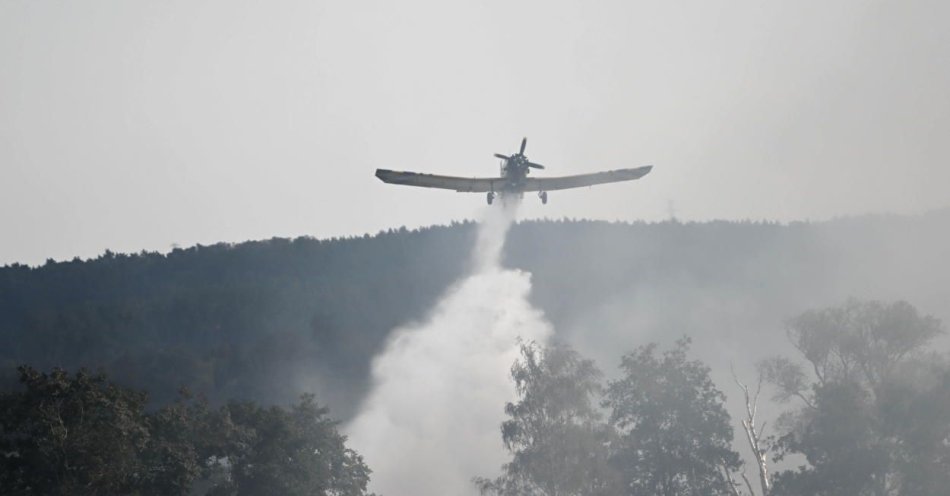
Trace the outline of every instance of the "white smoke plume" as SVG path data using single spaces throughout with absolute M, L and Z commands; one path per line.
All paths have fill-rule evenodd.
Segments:
M 502 269 L 499 262 L 506 235 L 514 217 L 514 207 L 489 209 L 479 228 L 470 274 L 449 288 L 424 321 L 397 329 L 382 354 L 374 359 L 372 374 L 374 385 L 356 417 L 346 428 L 350 445 L 363 455 L 372 472 L 371 490 L 386 496 L 434 496 L 476 494 L 471 477 L 495 475 L 506 458 L 500 435 L 500 425 L 504 419 L 504 403 L 515 399 L 515 391 L 509 375 L 511 366 L 518 355 L 518 339 L 543 343 L 553 331 L 540 312 L 531 306 L 527 298 L 531 288 L 530 275 L 522 271 Z

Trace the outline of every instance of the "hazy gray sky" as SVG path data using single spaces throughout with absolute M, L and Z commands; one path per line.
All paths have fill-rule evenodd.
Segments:
M 869 212 L 919 212 L 948 205 L 950 142 L 950 2 L 826 2 L 436 1 L 243 2 L 233 1 L 0 1 L 0 264 L 95 256 L 103 251 L 167 250 L 170 246 L 300 235 L 326 237 L 432 224 L 477 216 L 483 196 L 384 185 L 372 176 L 376 167 L 473 176 L 498 173 L 494 152 L 510 153 L 526 135 L 530 159 L 548 165 L 548 176 L 654 163 L 654 172 L 638 182 L 552 194 L 548 206 L 529 196 L 524 215 L 654 221 L 668 216 L 670 201 L 681 219 L 816 219 Z

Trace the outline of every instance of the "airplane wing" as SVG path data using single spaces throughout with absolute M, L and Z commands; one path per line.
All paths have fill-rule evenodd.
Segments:
M 375 175 L 384 182 L 394 184 L 454 190 L 458 192 L 486 192 L 501 189 L 504 183 L 504 178 L 468 178 L 408 172 L 377 169 Z
M 600 184 L 633 180 L 638 179 L 651 171 L 652 166 L 643 166 L 643 167 L 614 170 L 595 173 L 558 177 L 527 178 L 524 187 L 524 191 L 549 191 L 575 188 Z

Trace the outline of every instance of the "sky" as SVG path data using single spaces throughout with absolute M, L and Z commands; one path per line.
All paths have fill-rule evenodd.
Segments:
M 167 251 L 173 247 L 304 235 L 325 238 L 474 219 L 486 199 L 479 195 L 385 185 L 372 176 L 376 167 L 466 176 L 498 174 L 494 153 L 513 153 L 526 135 L 530 160 L 547 165 L 540 175 L 560 175 L 653 164 L 653 173 L 636 182 L 551 193 L 548 206 L 527 195 L 523 217 L 580 218 L 632 221 L 732 219 L 815 220 L 869 213 L 919 213 L 949 205 L 950 159 L 950 2 L 838 1 L 834 2 L 436 1 L 91 1 L 0 0 L 0 264 L 93 257 L 103 252 Z

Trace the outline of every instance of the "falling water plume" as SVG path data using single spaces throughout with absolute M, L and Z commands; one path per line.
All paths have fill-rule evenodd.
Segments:
M 519 339 L 543 343 L 552 331 L 540 312 L 527 301 L 531 286 L 530 275 L 522 271 L 502 268 L 500 262 L 506 235 L 515 217 L 515 205 L 487 210 L 479 227 L 468 274 L 451 286 L 434 306 L 424 321 L 395 329 L 384 351 L 373 360 L 373 386 L 358 415 L 347 427 L 351 445 L 362 454 L 373 471 L 371 489 L 386 496 L 464 495 L 477 493 L 471 482 L 473 476 L 495 473 L 506 460 L 500 434 L 500 426 L 504 419 L 504 404 L 515 399 L 515 390 L 509 376 L 511 366 L 517 357 Z

